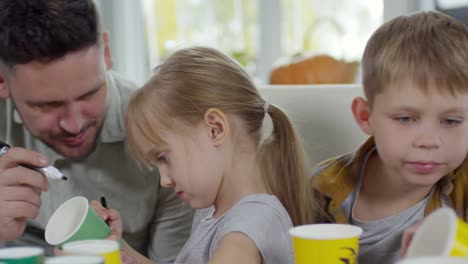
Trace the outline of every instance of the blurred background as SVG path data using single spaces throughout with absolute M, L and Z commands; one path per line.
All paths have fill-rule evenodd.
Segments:
M 114 70 L 140 85 L 147 79 L 152 69 L 174 51 L 187 46 L 200 45 L 215 47 L 238 60 L 259 84 L 276 83 L 304 84 L 309 83 L 359 83 L 359 63 L 366 43 L 373 31 L 385 21 L 399 15 L 424 10 L 439 10 L 460 19 L 468 25 L 468 0 L 275 0 L 97 0 L 105 30 L 111 33 L 111 45 L 114 61 Z

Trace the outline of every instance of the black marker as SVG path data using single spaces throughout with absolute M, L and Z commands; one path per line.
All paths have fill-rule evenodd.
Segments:
M 106 209 L 108 209 L 106 199 L 103 195 L 100 199 L 101 203 L 102 206 Z M 109 226 L 108 220 L 105 221 L 108 226 Z
M 28 168 L 36 171 L 40 173 L 46 177 L 48 179 L 56 179 L 67 180 L 68 178 L 61 173 L 58 169 L 53 166 L 39 167 L 34 166 L 29 164 L 20 164 L 20 166 Z M 5 143 L 0 141 L 0 157 L 6 153 L 10 148 L 10 146 L 9 145 Z

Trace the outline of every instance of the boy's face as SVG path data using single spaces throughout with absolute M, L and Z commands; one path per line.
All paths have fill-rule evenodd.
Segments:
M 369 114 L 369 119 L 362 129 L 369 134 L 374 136 L 378 153 L 382 166 L 381 170 L 386 175 L 393 177 L 401 183 L 420 187 L 433 185 L 441 178 L 458 167 L 464 160 L 467 155 L 468 147 L 468 100 L 468 93 L 461 93 L 454 95 L 447 93 L 442 93 L 431 87 L 427 93 L 420 89 L 412 82 L 408 82 L 388 87 L 374 98 L 374 102 Z

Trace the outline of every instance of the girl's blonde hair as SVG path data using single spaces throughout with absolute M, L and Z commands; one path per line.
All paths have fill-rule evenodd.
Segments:
M 271 104 L 266 110 L 273 122 L 273 130 L 268 139 L 261 143 L 261 130 L 265 113 L 264 107 L 265 103 L 246 72 L 230 58 L 218 51 L 210 48 L 196 47 L 177 51 L 155 70 L 154 76 L 139 90 L 131 98 L 126 116 L 126 128 L 129 145 L 137 160 L 149 166 L 154 158 L 149 156 L 141 150 L 136 140 L 139 136 L 156 145 L 164 144 L 157 132 L 162 128 L 170 128 L 174 119 L 182 120 L 190 124 L 197 124 L 203 120 L 205 112 L 210 108 L 217 108 L 226 113 L 234 114 L 241 119 L 246 129 L 246 134 L 252 138 L 258 147 L 258 157 L 263 179 L 269 193 L 276 195 L 288 211 L 295 225 L 310 223 L 314 221 L 316 207 L 307 173 L 307 166 L 302 145 L 297 133 L 287 115 L 279 108 Z

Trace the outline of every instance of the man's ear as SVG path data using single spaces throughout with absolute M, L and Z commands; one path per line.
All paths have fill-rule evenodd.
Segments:
M 110 40 L 109 33 L 107 32 L 103 32 L 102 35 L 102 41 L 104 57 L 105 62 L 106 66 L 106 69 L 109 70 L 111 69 L 113 65 L 111 52 L 110 47 Z
M 210 108 L 205 112 L 204 119 L 204 125 L 208 128 L 209 136 L 215 146 L 219 146 L 225 141 L 226 137 L 229 132 L 229 125 L 227 117 L 222 111 L 216 108 Z
M 10 94 L 9 95 L 9 90 L 7 85 L 7 81 L 5 72 L 2 70 L 0 70 L 0 97 L 1 99 L 5 99 L 9 98 Z
M 352 105 L 351 107 L 352 113 L 357 123 L 363 132 L 369 135 L 372 135 L 372 130 L 370 124 L 370 108 L 369 104 L 364 98 L 360 97 L 357 97 L 353 99 Z

